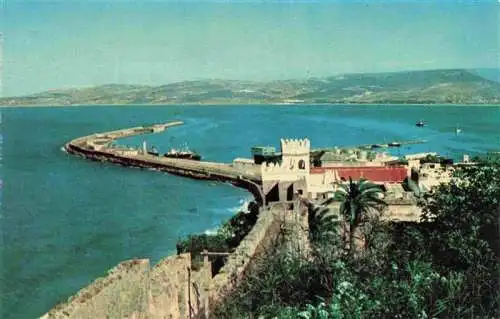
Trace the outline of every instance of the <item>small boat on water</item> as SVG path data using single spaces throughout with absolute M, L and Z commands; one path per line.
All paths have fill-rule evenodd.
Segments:
M 388 146 L 391 147 L 400 147 L 401 145 L 401 143 L 396 142 L 395 142 L 388 143 Z
M 169 152 L 164 154 L 164 157 L 171 158 L 186 159 L 193 160 L 197 160 L 197 161 L 201 160 L 201 155 L 189 150 L 177 150 L 172 148 Z
M 418 127 L 424 127 L 425 125 L 424 121 L 422 120 L 421 120 L 417 122 L 416 125 Z

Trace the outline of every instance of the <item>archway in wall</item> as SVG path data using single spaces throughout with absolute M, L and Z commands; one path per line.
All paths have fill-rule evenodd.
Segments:
M 276 183 L 273 187 L 265 196 L 266 203 L 275 202 L 279 202 L 279 183 Z
M 286 200 L 288 201 L 292 201 L 293 200 L 294 190 L 294 185 L 292 184 L 288 186 L 287 191 L 287 196 Z

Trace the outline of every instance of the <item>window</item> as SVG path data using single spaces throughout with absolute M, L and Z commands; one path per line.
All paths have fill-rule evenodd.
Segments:
M 301 169 L 305 169 L 305 162 L 304 160 L 300 160 L 298 164 L 300 170 Z

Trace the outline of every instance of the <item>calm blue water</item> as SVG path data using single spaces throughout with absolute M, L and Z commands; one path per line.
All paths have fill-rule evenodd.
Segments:
M 428 139 L 428 143 L 394 151 L 396 155 L 412 152 L 437 151 L 457 158 L 466 153 L 500 150 L 500 107 L 402 106 L 206 106 L 198 107 L 178 106 L 116 107 L 33 108 L 3 109 L 2 134 L 2 209 L 0 217 L 1 263 L 0 287 L 2 298 L 0 318 L 32 318 L 40 315 L 71 295 L 122 260 L 139 257 L 150 258 L 155 262 L 174 251 L 177 238 L 191 232 L 201 232 L 213 228 L 232 215 L 248 194 L 229 185 L 190 180 L 161 173 L 91 162 L 65 154 L 59 149 L 66 141 L 90 133 L 178 119 L 187 123 L 164 133 L 146 137 L 147 142 L 166 152 L 170 146 L 178 147 L 186 143 L 201 153 L 207 160 L 230 161 L 235 157 L 250 156 L 249 149 L 256 144 L 279 146 L 279 137 L 310 137 L 313 147 L 388 142 L 393 140 Z M 417 128 L 414 124 L 419 119 L 427 120 L 429 127 Z M 122 141 L 129 145 L 140 145 L 141 137 Z M 464 131 L 459 135 L 454 134 L 457 124 Z

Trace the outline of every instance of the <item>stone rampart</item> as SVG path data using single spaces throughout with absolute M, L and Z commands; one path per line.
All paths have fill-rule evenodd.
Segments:
M 257 222 L 233 253 L 229 255 L 226 263 L 216 276 L 212 278 L 210 263 L 204 263 L 199 271 L 191 271 L 191 254 L 184 254 L 165 258 L 151 269 L 148 259 L 125 261 L 109 271 L 106 277 L 98 279 L 72 297 L 68 301 L 57 306 L 42 317 L 43 319 L 58 318 L 166 318 L 178 319 L 191 318 L 205 318 L 210 309 L 214 309 L 220 303 L 235 289 L 251 266 L 253 261 L 271 248 L 281 234 L 281 230 L 284 226 L 292 213 L 283 206 L 278 205 L 271 208 L 264 208 L 259 215 Z
M 208 297 L 208 289 L 211 278 L 211 265 L 207 264 L 197 271 L 192 271 L 190 254 L 166 257 L 151 269 L 148 259 L 126 261 L 111 269 L 106 277 L 100 278 L 81 290 L 74 296 L 69 298 L 67 302 L 59 304 L 42 317 L 42 319 L 61 318 L 162 318 L 180 319 L 189 318 L 189 310 L 193 317 L 204 312 L 205 306 L 204 300 Z
M 280 235 L 286 214 L 283 208 L 275 207 L 269 209 L 265 208 L 260 212 L 258 220 L 250 232 L 242 241 L 235 251 L 228 258 L 226 263 L 221 269 L 219 273 L 213 278 L 210 299 L 210 306 L 212 309 L 223 301 L 236 287 L 250 268 L 253 261 L 265 252 L 269 251 Z
M 148 298 L 148 313 L 151 318 L 187 318 L 187 309 L 186 305 L 188 301 L 188 291 L 187 286 L 188 280 L 187 276 L 191 261 L 189 254 L 178 256 L 174 258 L 170 257 L 166 258 L 161 261 L 152 269 L 150 279 L 150 288 Z
M 42 319 L 57 318 L 124 318 L 129 316 L 134 313 L 144 313 L 146 309 L 149 281 L 149 260 L 136 260 L 124 261 L 109 271 L 106 277 L 97 279 L 91 284 L 77 293 L 66 302 L 58 305 L 42 317 Z
M 190 311 L 192 317 L 204 313 L 205 305 L 205 301 L 208 296 L 209 285 L 212 277 L 210 264 L 203 264 L 201 268 L 197 271 L 191 271 L 191 254 L 183 254 L 178 256 L 173 256 L 165 258 L 161 261 L 152 269 L 150 277 L 150 286 L 148 303 L 147 318 L 190 318 Z

